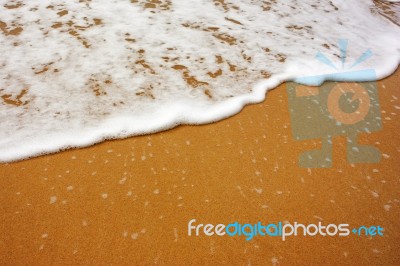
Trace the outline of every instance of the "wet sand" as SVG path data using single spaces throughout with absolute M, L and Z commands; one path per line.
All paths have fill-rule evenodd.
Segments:
M 398 136 L 400 99 L 399 81 L 400 69 L 394 75 L 378 83 L 383 123 L 383 129 L 376 133 L 360 135 L 360 142 L 378 147 L 383 155 L 380 163 L 350 165 L 346 159 L 346 142 L 344 137 L 333 138 L 333 167 L 326 169 L 305 169 L 298 166 L 299 153 L 321 146 L 319 140 L 297 141 L 292 137 L 287 94 L 285 84 L 270 92 L 263 103 L 248 106 L 238 115 L 216 123 L 202 126 L 183 126 L 156 134 L 106 142 L 87 148 L 67 151 L 20 162 L 0 165 L 0 261 L 2 265 L 64 265 L 69 264 L 92 265 L 164 264 L 175 265 L 193 264 L 266 265 L 394 265 L 400 262 L 400 213 L 399 204 L 400 140 Z M 280 238 L 257 237 L 247 242 L 244 237 L 188 237 L 187 224 L 190 219 L 197 219 L 197 223 L 229 223 L 237 221 L 247 223 L 287 221 L 305 223 L 348 223 L 355 226 L 379 225 L 385 228 L 384 236 L 371 238 L 352 235 L 348 237 L 291 237 L 283 242 Z

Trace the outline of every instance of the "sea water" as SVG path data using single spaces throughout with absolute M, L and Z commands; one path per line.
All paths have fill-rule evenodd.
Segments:
M 171 128 L 181 124 L 200 124 L 213 122 L 238 113 L 244 105 L 263 101 L 267 91 L 286 81 L 305 76 L 331 74 L 333 68 L 317 59 L 316 54 L 324 54 L 329 61 L 337 63 L 337 72 L 349 68 L 368 50 L 368 58 L 351 70 L 375 69 L 378 78 L 387 77 L 398 67 L 400 56 L 400 28 L 396 24 L 399 9 L 390 2 L 383 5 L 391 10 L 384 17 L 372 0 L 347 1 L 343 0 L 294 0 L 290 1 L 224 0 L 78 0 L 64 1 L 58 0 L 18 1 L 0 0 L 0 161 L 13 161 L 70 148 L 87 146 L 104 140 L 151 133 Z M 339 47 L 339 39 L 348 42 L 345 61 Z M 354 77 L 356 82 L 363 77 Z

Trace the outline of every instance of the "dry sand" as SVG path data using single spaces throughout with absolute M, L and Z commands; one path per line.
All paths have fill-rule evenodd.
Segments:
M 399 204 L 400 178 L 400 140 L 398 136 L 400 96 L 399 83 L 400 71 L 378 83 L 384 129 L 376 133 L 360 135 L 361 142 L 379 147 L 383 155 L 381 163 L 351 165 L 346 160 L 345 137 L 334 138 L 333 167 L 328 169 L 306 169 L 298 167 L 298 157 L 301 152 L 318 147 L 319 140 L 295 141 L 292 136 L 286 89 L 284 84 L 269 93 L 265 102 L 247 107 L 236 116 L 213 124 L 200 126 L 183 126 L 161 133 L 102 143 L 88 148 L 67 151 L 20 162 L 0 165 L 0 264 L 7 265 L 85 264 L 92 265 L 157 264 L 192 265 L 207 264 L 301 265 L 323 264 L 328 265 L 394 265 L 400 263 L 400 213 Z M 385 228 L 385 236 L 372 238 L 352 235 L 348 237 L 292 237 L 284 242 L 279 238 L 259 237 L 247 242 L 243 237 L 188 237 L 187 222 L 194 218 L 200 223 L 228 223 L 236 221 L 245 223 L 288 221 L 306 223 L 348 223 L 352 225 L 379 225 Z

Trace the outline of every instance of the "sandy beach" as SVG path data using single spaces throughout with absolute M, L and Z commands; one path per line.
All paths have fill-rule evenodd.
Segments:
M 400 8 L 398 3 L 375 1 L 368 2 L 332 1 L 314 3 L 310 1 L 199 1 L 190 3 L 183 1 L 133 1 L 5 2 L 0 4 L 0 45 L 6 52 L 0 60 L 0 115 L 1 121 L 0 162 L 0 265 L 356 265 L 400 265 L 400 139 L 397 134 L 400 127 L 400 68 L 390 76 L 377 82 L 326 83 L 317 88 L 291 83 L 284 83 L 268 92 L 264 101 L 265 90 L 291 78 L 325 75 L 331 80 L 369 80 L 385 76 L 398 65 L 399 45 L 398 32 Z M 247 240 L 247 234 L 230 236 L 229 225 L 236 224 L 257 226 L 271 224 L 285 227 L 298 223 L 303 225 L 346 226 L 348 234 L 322 232 L 282 236 L 279 228 L 276 236 L 256 234 Z M 206 235 L 207 225 L 226 225 L 225 235 Z M 179 124 L 184 120 L 188 124 L 153 134 L 140 135 Z M 136 134 L 140 136 L 96 143 L 107 137 L 118 137 Z M 41 156 L 36 155 L 56 151 L 61 147 L 83 147 L 98 143 L 85 148 L 76 148 Z M 264 83 L 254 86 L 262 78 Z
M 155 134 L 105 142 L 88 148 L 76 149 L 23 161 L 0 165 L 0 232 L 0 261 L 2 265 L 24 265 L 28 263 L 35 265 L 147 265 L 151 264 L 170 265 L 214 265 L 218 264 L 237 265 L 397 265 L 400 260 L 399 190 L 400 150 L 399 127 L 400 70 L 378 83 L 383 129 L 378 132 L 359 134 L 360 143 L 373 145 L 382 152 L 381 162 L 369 164 L 349 164 L 346 159 L 346 142 L 344 137 L 333 138 L 333 164 L 331 168 L 308 169 L 299 167 L 298 158 L 302 152 L 320 147 L 320 139 L 297 141 L 292 136 L 286 84 L 282 85 L 270 92 L 263 103 L 247 106 L 237 115 L 216 123 L 199 126 L 183 126 Z M 359 226 L 380 226 L 384 228 L 384 236 L 370 237 L 351 235 L 347 237 L 300 236 L 288 238 L 285 242 L 275 237 L 256 237 L 249 242 L 242 237 L 188 236 L 188 222 L 193 219 L 202 224 L 214 224 L 235 222 L 248 223 L 285 221 L 306 223 L 346 223 Z

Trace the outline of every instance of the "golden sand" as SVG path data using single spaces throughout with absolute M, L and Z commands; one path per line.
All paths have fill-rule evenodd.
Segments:
M 301 152 L 320 146 L 319 140 L 295 141 L 292 136 L 285 84 L 270 92 L 263 103 L 249 106 L 236 116 L 213 124 L 198 126 L 183 126 L 161 133 L 102 143 L 88 148 L 72 150 L 19 162 L 0 165 L 0 264 L 5 265 L 62 265 L 69 264 L 86 265 L 171 264 L 177 265 L 192 264 L 312 265 L 316 264 L 333 265 L 394 265 L 400 263 L 400 213 L 399 204 L 400 178 L 399 100 L 400 96 L 399 84 L 400 70 L 378 84 L 384 129 L 376 133 L 360 135 L 361 143 L 377 146 L 383 154 L 381 163 L 350 165 L 346 159 L 346 142 L 344 137 L 333 138 L 333 167 L 326 169 L 305 169 L 298 166 L 298 157 Z M 197 223 L 228 223 L 236 221 L 245 223 L 288 221 L 306 223 L 348 223 L 352 225 L 379 225 L 385 228 L 384 236 L 371 238 L 352 235 L 348 237 L 291 237 L 283 242 L 280 238 L 257 237 L 247 242 L 244 237 L 188 237 L 187 224 L 190 219 L 197 219 Z

